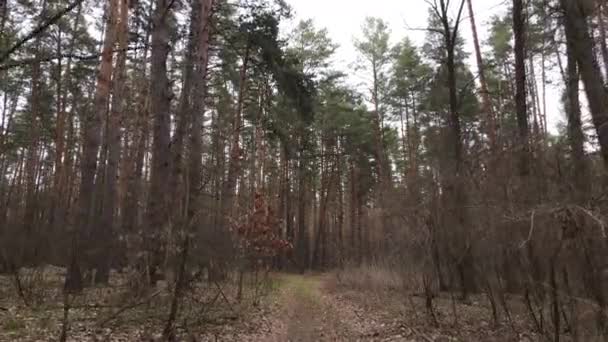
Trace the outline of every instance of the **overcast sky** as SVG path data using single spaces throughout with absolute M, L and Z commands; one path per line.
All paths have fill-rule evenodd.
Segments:
M 407 34 L 419 47 L 423 42 L 426 33 L 412 29 L 426 27 L 428 12 L 428 4 L 423 0 L 286 0 L 295 10 L 296 20 L 312 18 L 317 27 L 328 29 L 331 38 L 340 45 L 337 55 L 336 65 L 343 70 L 349 70 L 357 55 L 353 46 L 353 39 L 360 35 L 362 22 L 366 16 L 380 17 L 388 23 L 392 33 L 392 43 L 398 42 Z M 483 43 L 488 37 L 487 31 L 489 19 L 495 14 L 506 14 L 508 7 L 508 0 L 474 0 L 473 4 L 480 38 Z M 559 95 L 560 90 L 555 86 L 547 85 L 547 96 L 549 128 L 553 130 L 558 121 L 562 120 L 560 112 Z M 471 57 L 470 63 L 473 63 L 473 49 L 468 12 L 465 7 L 461 32 L 467 43 L 467 49 Z M 476 72 L 477 68 L 473 67 L 471 71 Z

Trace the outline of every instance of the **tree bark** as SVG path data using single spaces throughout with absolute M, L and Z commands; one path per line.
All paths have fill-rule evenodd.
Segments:
M 199 27 L 197 56 L 196 73 L 193 90 L 197 92 L 193 95 L 195 99 L 192 110 L 190 138 L 189 190 L 188 199 L 187 213 L 189 220 L 194 216 L 196 203 L 201 190 L 202 182 L 202 159 L 203 155 L 202 148 L 203 120 L 205 109 L 205 100 L 207 92 L 207 85 L 206 81 L 208 72 L 211 25 L 213 6 L 216 0 L 201 0 L 201 18 L 202 22 Z
M 480 85 L 480 92 L 482 103 L 482 109 L 486 117 L 486 132 L 488 135 L 490 143 L 490 149 L 494 152 L 497 146 L 496 123 L 495 115 L 491 100 L 485 75 L 485 69 L 481 52 L 477 30 L 472 2 L 472 0 L 467 0 L 469 15 L 472 31 L 474 47 Z
M 300 272 L 304 272 L 308 268 L 310 256 L 309 253 L 309 237 L 306 217 L 307 213 L 306 208 L 306 200 L 307 172 L 303 146 L 305 143 L 305 132 L 301 131 L 299 139 L 300 146 L 297 175 L 298 179 L 298 201 L 297 220 L 298 232 L 297 237 L 298 243 L 296 244 L 298 260 L 300 268 Z
M 126 91 L 126 69 L 128 38 L 128 22 L 129 0 L 120 0 L 120 14 L 116 26 L 117 41 L 119 50 L 113 77 L 113 90 L 111 108 L 107 122 L 107 133 L 106 138 L 108 147 L 107 162 L 105 169 L 101 223 L 101 229 L 106 237 L 98 245 L 102 251 L 96 261 L 96 265 L 98 281 L 102 283 L 107 283 L 109 279 L 109 271 L 112 261 L 109 252 L 112 248 L 116 229 L 115 220 L 117 210 L 118 192 L 117 186 L 119 173 L 118 172 L 121 155 L 122 129 L 122 121 L 124 116 L 125 100 L 124 95 Z
M 525 65 L 526 61 L 525 50 L 526 22 L 524 10 L 523 0 L 513 0 L 513 30 L 514 34 L 515 74 L 516 89 L 515 94 L 515 102 L 518 131 L 518 136 L 521 146 L 519 146 L 519 168 L 520 176 L 525 177 L 529 175 L 529 136 L 528 119 L 526 99 L 526 69 Z
M 153 18 L 153 28 L 151 38 L 152 47 L 151 54 L 150 105 L 150 114 L 154 122 L 153 127 L 152 158 L 150 173 L 150 185 L 148 199 L 146 249 L 148 256 L 148 266 L 151 281 L 155 282 L 158 269 L 161 263 L 162 245 L 160 238 L 162 230 L 167 229 L 168 215 L 167 181 L 170 175 L 170 104 L 171 98 L 167 73 L 167 60 L 170 49 L 169 42 L 169 17 L 172 13 L 173 0 L 156 0 Z
M 588 171 L 587 162 L 585 156 L 584 145 L 585 137 L 582 129 L 580 104 L 579 97 L 579 84 L 580 80 L 576 58 L 574 55 L 574 45 L 571 36 L 567 36 L 567 71 L 568 75 L 566 87 L 567 97 L 566 102 L 566 106 L 568 118 L 568 138 L 570 145 L 572 155 L 574 183 L 575 187 L 574 191 L 577 202 L 582 203 L 589 192 Z
M 608 79 L 608 46 L 606 41 L 607 37 L 606 30 L 605 13 L 606 5 L 604 1 L 597 1 L 598 5 L 598 25 L 601 54 L 603 59 L 605 75 L 606 79 Z
M 67 206 L 70 205 L 62 200 L 66 194 L 67 181 L 69 168 L 68 159 L 70 158 L 66 150 L 66 124 L 67 116 L 66 107 L 68 100 L 69 89 L 71 88 L 71 73 L 73 60 L 71 56 L 74 52 L 75 48 L 77 35 L 74 33 L 71 38 L 68 49 L 68 56 L 65 68 L 65 76 L 63 79 L 63 85 L 57 89 L 58 103 L 58 107 L 55 137 L 55 170 L 53 183 L 54 195 L 54 203 L 52 203 L 51 224 L 51 229 L 62 227 L 65 222 L 67 211 Z M 71 32 L 76 32 L 80 24 L 82 6 L 79 5 L 73 27 Z M 61 69 L 58 76 L 61 77 Z
M 199 26 L 201 25 L 201 0 L 193 0 L 190 18 L 189 36 L 184 61 L 183 79 L 178 107 L 176 117 L 176 130 L 174 134 L 172 146 L 172 163 L 171 186 L 173 201 L 171 210 L 172 215 L 176 217 L 176 221 L 180 221 L 184 216 L 183 210 L 186 203 L 184 195 L 185 187 L 183 176 L 184 158 L 184 137 L 191 122 L 194 115 L 192 106 L 193 92 L 193 84 L 195 80 L 195 67 L 197 63 L 199 43 L 198 41 L 200 32 Z
M 78 216 L 79 227 L 74 240 L 71 253 L 72 254 L 65 285 L 67 291 L 78 291 L 83 288 L 80 265 L 80 246 L 82 238 L 88 239 L 91 227 L 95 181 L 95 176 L 97 172 L 97 155 L 99 150 L 101 125 L 102 119 L 107 110 L 111 84 L 113 50 L 116 38 L 116 24 L 118 16 L 118 0 L 109 0 L 109 6 L 103 44 L 101 62 L 98 73 L 94 99 L 94 108 L 87 113 L 84 122 L 84 138 L 81 165 L 81 179 L 79 191 L 79 212 Z M 97 231 L 92 233 L 101 239 L 105 238 L 105 232 Z M 91 265 L 91 260 L 83 260 L 86 264 Z M 100 256 L 94 253 L 93 259 Z M 90 244 L 86 242 L 85 249 Z
M 604 84 L 601 69 L 594 53 L 594 43 L 593 39 L 590 35 L 585 13 L 582 8 L 582 4 L 578 1 L 570 0 L 561 0 L 561 5 L 564 11 L 564 20 L 566 35 L 572 44 L 572 51 L 577 60 L 579 70 L 585 89 L 593 122 L 596 130 L 605 167 L 608 167 L 608 116 L 605 111 L 608 107 L 608 92 Z

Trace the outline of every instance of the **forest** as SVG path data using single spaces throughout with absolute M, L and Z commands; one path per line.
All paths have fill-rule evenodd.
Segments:
M 296 20 L 288 0 L 0 0 L 0 341 L 608 341 L 608 3 L 604 0 L 504 0 L 490 20 L 478 20 L 473 0 L 403 0 L 426 9 L 426 27 L 408 27 L 407 32 L 425 36 L 421 44 L 407 35 L 395 36 L 387 20 L 367 16 L 352 40 L 357 62 L 352 66 L 338 65 L 338 43 L 314 19 Z

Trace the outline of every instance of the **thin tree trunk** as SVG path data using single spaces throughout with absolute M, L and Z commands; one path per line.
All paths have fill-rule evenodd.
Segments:
M 309 239 L 306 216 L 307 215 L 306 206 L 306 189 L 307 183 L 306 179 L 307 177 L 306 172 L 307 174 L 304 152 L 303 148 L 301 147 L 299 152 L 298 169 L 297 175 L 298 179 L 298 214 L 297 218 L 298 232 L 298 242 L 296 245 L 299 265 L 300 267 L 300 271 L 303 272 L 308 268 L 309 258 Z M 303 146 L 306 138 L 304 132 L 301 132 L 299 137 L 300 141 L 300 146 Z

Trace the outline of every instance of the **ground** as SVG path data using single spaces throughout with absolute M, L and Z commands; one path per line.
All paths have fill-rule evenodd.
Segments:
M 431 324 L 421 296 L 398 289 L 354 289 L 344 285 L 335 274 L 269 274 L 261 280 L 250 276 L 245 282 L 246 288 L 244 300 L 236 301 L 236 288 L 216 283 L 193 286 L 184 299 L 180 317 L 175 323 L 180 341 L 389 341 L 445 342 L 450 341 L 540 341 L 526 324 L 525 315 L 513 314 L 514 324 L 493 324 L 488 303 L 483 296 L 473 297 L 465 304 L 446 293 L 435 299 L 435 309 L 438 325 Z M 69 341 L 159 341 L 167 316 L 170 298 L 162 288 L 131 298 L 119 284 L 112 284 L 108 287 L 93 288 L 71 301 Z M 26 304 L 16 296 L 10 278 L 0 278 L 0 341 L 50 341 L 58 338 L 64 311 L 58 284 L 39 293 L 32 292 L 30 302 Z
M 276 309 L 270 319 L 269 330 L 244 337 L 252 341 L 347 341 L 372 340 L 379 337 L 380 332 L 385 326 L 353 302 L 344 299 L 327 290 L 328 276 L 316 275 L 280 275 L 283 285 L 277 297 Z M 402 337 L 395 333 L 395 338 Z

